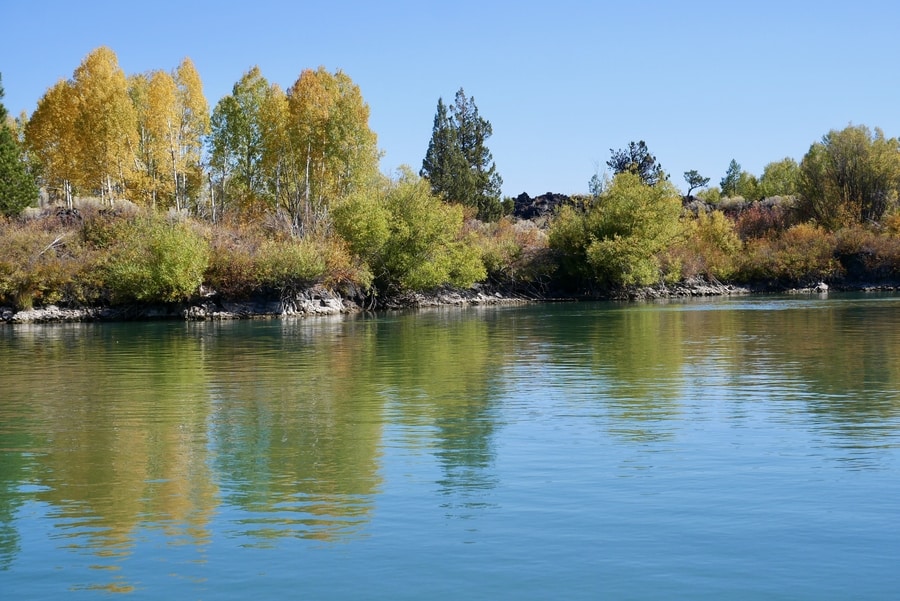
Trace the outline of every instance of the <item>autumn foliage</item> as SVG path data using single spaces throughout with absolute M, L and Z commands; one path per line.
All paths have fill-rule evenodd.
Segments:
M 900 141 L 856 125 L 827 134 L 798 164 L 789 158 L 769 165 L 759 181 L 733 161 L 722 187 L 683 198 L 642 142 L 612 155 L 613 179 L 592 181 L 593 196 L 564 205 L 547 219 L 532 221 L 500 216 L 499 177 L 484 143 L 492 130 L 461 89 L 451 115 L 439 101 L 434 133 L 421 175 L 403 167 L 392 179 L 379 172 L 380 154 L 361 90 L 345 72 L 305 68 L 286 90 L 266 79 L 258 67 L 250 68 L 210 110 L 198 71 L 187 57 L 174 70 L 125 75 L 111 49 L 102 47 L 90 53 L 68 78 L 52 84 L 17 133 L 4 123 L 3 168 L 35 178 L 49 201 L 40 216 L 19 216 L 21 202 L 0 204 L 12 217 L 0 221 L 0 305 L 24 308 L 52 303 L 87 305 L 191 301 L 206 293 L 234 299 L 290 295 L 317 283 L 371 298 L 450 286 L 467 287 L 480 282 L 505 290 L 538 296 L 556 292 L 600 294 L 697 278 L 780 288 L 819 282 L 846 283 L 900 279 Z M 685 174 L 694 189 L 709 182 L 694 171 Z

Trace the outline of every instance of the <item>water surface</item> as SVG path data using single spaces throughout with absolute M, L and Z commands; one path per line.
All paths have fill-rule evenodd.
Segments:
M 271 598 L 352 599 L 888 599 L 900 589 L 900 314 L 900 296 L 833 295 L 826 297 L 762 297 L 642 304 L 599 303 L 437 310 L 376 316 L 211 323 L 157 323 L 6 326 L 0 332 L 0 588 L 11 599 L 93 598 L 121 592 L 134 599 Z

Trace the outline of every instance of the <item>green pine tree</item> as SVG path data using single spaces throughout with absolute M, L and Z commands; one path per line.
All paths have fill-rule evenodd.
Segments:
M 419 176 L 426 177 L 429 181 L 433 192 L 456 200 L 455 196 L 457 192 L 455 178 L 464 167 L 464 159 L 458 144 L 456 129 L 449 116 L 446 105 L 439 99 L 433 125 L 433 132 Z
M 502 208 L 500 199 L 502 180 L 485 141 L 492 135 L 492 124 L 480 116 L 473 97 L 465 97 L 464 89 L 460 88 L 450 109 L 439 98 L 432 135 L 420 174 L 429 180 L 433 192 L 448 200 L 474 207 L 479 218 L 485 220 L 495 220 L 502 214 Z
M 720 181 L 720 187 L 723 195 L 729 196 L 733 196 L 737 195 L 742 171 L 740 164 L 733 158 L 729 164 L 729 165 L 725 176 Z
M 0 102 L 0 212 L 6 216 L 16 215 L 28 206 L 36 202 L 38 198 L 38 190 L 33 177 L 28 171 L 22 159 L 22 153 L 18 140 L 7 122 L 8 114 L 4 104 Z M 4 95 L 4 90 L 2 84 L 2 76 L 0 76 L 0 101 Z

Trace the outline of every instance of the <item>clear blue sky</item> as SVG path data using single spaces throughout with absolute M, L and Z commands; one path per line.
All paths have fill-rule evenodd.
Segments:
M 591 175 L 609 159 L 610 150 L 643 139 L 678 186 L 684 188 L 682 172 L 695 168 L 718 184 L 732 158 L 758 176 L 767 163 L 789 156 L 799 161 L 811 145 L 831 129 L 860 124 L 881 128 L 891 137 L 900 135 L 900 3 L 891 0 L 840 2 L 834 0 L 678 1 L 472 1 L 443 2 L 382 0 L 356 1 L 118 1 L 0 0 L 0 65 L 9 113 L 32 112 L 45 90 L 61 78 L 68 78 L 86 55 L 101 44 L 112 48 L 126 74 L 176 67 L 185 55 L 195 61 L 211 108 L 251 66 L 258 65 L 267 79 L 287 89 L 305 68 L 343 69 L 359 86 L 371 110 L 370 124 L 385 154 L 381 166 L 387 174 L 405 163 L 418 170 L 428 144 L 438 97 L 451 101 L 459 86 L 474 98 L 481 114 L 493 124 L 494 136 L 488 141 L 508 195 L 585 192 Z

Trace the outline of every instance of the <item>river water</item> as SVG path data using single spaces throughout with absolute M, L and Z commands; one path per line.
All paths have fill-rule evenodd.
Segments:
M 123 593 L 132 599 L 893 599 L 900 586 L 900 296 L 833 294 L 827 297 L 755 297 L 643 304 L 592 303 L 433 310 L 372 316 L 207 323 L 74 324 L 0 327 L 0 593 L 3 599 L 98 598 Z

